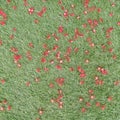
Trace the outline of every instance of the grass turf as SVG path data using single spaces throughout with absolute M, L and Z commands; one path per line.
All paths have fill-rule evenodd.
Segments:
M 120 74 L 120 43 L 119 39 L 120 35 L 120 4 L 119 0 L 91 0 L 88 5 L 84 6 L 84 0 L 60 0 L 63 2 L 58 4 L 59 0 L 27 0 L 12 0 L 10 1 L 0 0 L 0 24 L 1 22 L 0 29 L 0 120 L 74 120 L 120 120 L 119 111 L 120 113 Z M 38 14 L 41 10 L 43 15 Z

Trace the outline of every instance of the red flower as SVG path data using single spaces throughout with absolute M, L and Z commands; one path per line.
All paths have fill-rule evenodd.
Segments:
M 91 106 L 90 102 L 86 102 L 86 106 L 89 107 Z
M 113 97 L 112 99 L 112 96 L 109 96 L 108 98 L 108 102 L 112 101 Z
M 81 110 L 82 113 L 86 112 L 86 108 L 83 107 Z
M 54 84 L 52 83 L 50 83 L 49 86 L 50 88 L 54 88 Z
M 101 108 L 101 110 L 105 110 L 106 106 L 107 105 L 102 105 Z
M 32 42 L 31 42 L 27 45 L 32 48 L 34 47 L 34 46 Z
M 26 81 L 26 86 L 29 87 L 31 83 L 28 81 L 27 83 Z
M 6 23 L 5 21 L 0 21 L 0 23 L 3 27 Z
M 37 77 L 36 79 L 35 77 L 35 82 L 39 82 L 40 80 L 41 79 Z
M 0 106 L 0 111 L 4 111 L 6 109 L 2 106 Z
M 12 0 L 7 0 L 8 3 L 12 2 L 10 1 Z
M 32 7 L 28 9 L 28 12 L 30 15 L 34 13 L 34 8 Z
M 88 93 L 91 94 L 95 93 L 94 92 L 94 90 L 90 89 L 89 89 Z
M 15 54 L 14 55 L 14 59 L 15 63 L 19 61 L 22 57 L 21 55 Z
M 0 41 L 0 46 L 1 46 L 3 42 L 2 41 L 1 39 Z
M 54 45 L 53 48 L 54 52 L 55 51 L 60 47 L 58 45 Z
M 88 7 L 90 0 L 84 0 L 84 7 Z
M 81 102 L 83 102 L 84 98 L 83 100 L 83 97 L 80 97 L 79 100 Z
M 58 28 L 58 32 L 61 33 L 62 33 L 64 29 L 63 26 L 59 26 Z
M 64 15 L 65 18 L 68 17 L 68 10 L 65 10 L 63 15 Z
M 59 86 L 62 86 L 64 83 L 64 78 L 58 78 L 57 77 L 56 82 Z
M 96 96 L 92 95 L 90 97 L 91 100 L 95 99 L 95 97 Z
M 36 72 L 40 73 L 38 72 L 40 72 L 40 68 L 36 68 Z
M 118 24 L 116 25 L 120 26 L 120 21 L 116 23 Z
M 7 104 L 8 101 L 5 99 L 3 100 L 3 104 Z
M 108 71 L 104 69 L 101 69 L 101 73 L 104 75 L 107 75 L 108 73 Z
M 18 49 L 14 47 L 11 47 L 11 52 L 16 53 L 18 53 Z
M 62 66 L 60 65 L 56 65 L 56 69 L 61 70 L 62 70 Z
M 47 8 L 45 7 L 43 7 L 42 10 L 37 13 L 38 16 L 41 17 L 42 17 L 45 12 L 46 12 Z
M 45 72 L 48 72 L 49 70 L 46 66 L 44 69 Z
M 7 109 L 9 112 L 12 108 L 10 105 L 8 105 Z
M 96 107 L 100 107 L 101 103 L 100 105 L 100 102 L 96 102 Z
M 82 80 L 78 83 L 81 85 L 82 85 L 86 82 Z
M 75 70 L 73 69 L 75 68 L 71 67 L 69 69 L 71 72 Z
M 44 111 L 43 110 L 42 108 L 38 110 L 38 112 L 41 116 L 42 115 Z
M 41 62 L 44 63 L 46 63 L 46 58 L 42 57 L 44 58 L 41 58 Z
M 86 76 L 86 74 L 85 73 L 81 73 L 80 76 L 81 78 L 85 78 Z

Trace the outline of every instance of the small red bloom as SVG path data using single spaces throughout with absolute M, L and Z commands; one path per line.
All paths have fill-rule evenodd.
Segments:
M 100 105 L 100 102 L 96 102 L 96 107 L 100 107 L 101 103 Z
M 108 71 L 102 68 L 101 71 L 101 72 L 103 75 L 107 75 L 108 73 Z
M 41 58 L 41 62 L 44 63 L 46 63 L 46 58 L 42 57 L 44 58 Z
M 71 67 L 69 69 L 71 72 L 75 70 L 73 69 L 75 68 Z
M 82 85 L 86 82 L 83 80 L 82 80 L 78 83 L 81 85 Z
M 11 0 L 6 0 L 8 4 L 9 2 L 10 4 Z
M 95 99 L 95 97 L 96 96 L 92 95 L 90 97 L 91 100 Z
M 102 105 L 101 108 L 101 110 L 105 110 L 106 106 L 107 105 Z
M 22 64 L 21 66 L 21 63 L 17 63 L 18 68 L 21 68 Z
M 52 83 L 50 83 L 49 86 L 50 88 L 54 88 L 54 84 Z
M 0 106 L 0 111 L 4 111 L 6 109 L 2 106 Z
M 82 113 L 86 112 L 86 108 L 83 107 L 81 110 Z
M 39 20 L 38 19 L 34 19 L 34 23 L 37 24 L 39 23 Z
M 112 56 L 113 60 L 116 60 L 117 58 L 116 54 L 115 54 Z
M 49 70 L 46 66 L 44 69 L 45 72 L 48 72 Z
M 31 42 L 27 45 L 31 48 L 34 48 L 34 46 L 32 42 Z
M 69 17 L 68 16 L 68 10 L 65 10 L 63 15 L 64 15 L 65 18 Z
M 39 73 L 40 72 L 40 68 L 36 68 L 36 72 Z
M 108 98 L 108 102 L 111 102 L 113 98 L 111 97 L 113 96 L 109 96 Z
M 0 47 L 3 43 L 2 40 L 0 40 Z
M 118 20 L 117 25 L 120 26 L 120 21 L 119 22 Z
M 7 109 L 9 112 L 12 108 L 10 105 L 8 105 Z
M 90 0 L 84 0 L 84 7 L 88 7 Z
M 42 108 L 38 110 L 38 112 L 41 116 L 42 115 L 44 111 L 43 110 Z
M 47 8 L 45 7 L 43 7 L 42 10 L 37 13 L 38 16 L 40 17 L 44 16 L 43 15 L 47 10 Z
M 65 30 L 64 29 L 63 26 L 59 26 L 58 28 L 58 32 L 61 33 Z
M 53 48 L 54 52 L 55 51 L 60 47 L 58 45 L 54 45 Z
M 21 55 L 15 54 L 14 55 L 14 60 L 16 64 L 22 57 Z
M 80 97 L 79 100 L 81 102 L 83 102 L 84 98 L 83 100 L 83 97 Z
M 55 103 L 55 99 L 52 98 L 50 101 L 51 103 Z
M 81 78 L 85 78 L 86 76 L 86 74 L 85 73 L 81 73 L 80 76 Z
M 0 25 L 4 26 L 5 24 L 6 26 L 6 22 L 4 21 L 0 21 Z
M 57 77 L 56 82 L 59 86 L 62 86 L 64 83 L 64 78 L 58 78 Z
M 28 9 L 28 12 L 30 15 L 34 13 L 34 8 L 32 7 Z
M 62 70 L 62 66 L 60 65 L 56 65 L 56 69 L 61 70 Z
M 16 10 L 17 8 L 17 6 L 12 6 L 13 10 Z
M 114 85 L 117 86 L 120 84 L 120 81 L 118 80 L 114 82 Z
M 27 83 L 26 81 L 26 86 L 29 87 L 31 83 L 28 81 Z
M 2 103 L 5 104 L 9 103 L 8 102 L 5 98 Z
M 18 53 L 18 49 L 14 47 L 11 47 L 11 52 L 16 53 Z
M 51 36 L 49 33 L 46 37 L 47 41 L 48 40 L 52 37 Z
M 40 80 L 41 79 L 37 77 L 36 79 L 35 77 L 35 82 L 39 82 Z
M 86 102 L 86 106 L 89 107 L 91 106 L 90 102 Z
M 90 89 L 89 88 L 88 92 L 90 95 L 94 93 L 94 90 Z

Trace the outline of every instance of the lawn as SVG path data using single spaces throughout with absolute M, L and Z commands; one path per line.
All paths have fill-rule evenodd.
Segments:
M 120 0 L 0 0 L 0 120 L 120 120 Z

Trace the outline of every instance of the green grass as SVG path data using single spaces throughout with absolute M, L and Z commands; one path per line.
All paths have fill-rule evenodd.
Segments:
M 11 0 L 10 4 L 4 0 L 0 0 L 0 7 L 7 15 L 7 20 L 4 26 L 0 25 L 0 40 L 2 40 L 2 45 L 0 45 L 0 108 L 4 106 L 5 110 L 0 110 L 0 120 L 36 120 L 38 117 L 41 120 L 120 120 L 120 101 L 119 103 L 120 95 L 120 82 L 118 85 L 114 85 L 114 82 L 118 80 L 120 81 L 120 36 L 120 26 L 116 24 L 120 21 L 120 4 L 119 0 L 111 0 L 111 2 L 108 0 L 91 0 L 88 7 L 95 6 L 97 10 L 97 8 L 101 8 L 101 12 L 99 14 L 96 10 L 85 15 L 84 14 L 85 9 L 83 3 L 84 0 L 63 0 L 62 5 L 67 9 L 69 13 L 74 13 L 76 16 L 65 18 L 63 15 L 64 12 L 58 4 L 58 0 L 45 0 L 48 2 L 42 2 L 42 0 L 28 0 L 29 6 L 24 6 L 23 0 Z M 62 110 L 59 108 L 58 103 L 51 103 L 50 100 L 58 97 L 58 90 L 61 89 L 63 93 L 63 99 L 62 97 L 63 106 Z M 90 27 L 87 22 L 89 18 L 93 20 L 99 20 L 99 18 L 104 19 L 102 23 L 98 22 L 98 26 L 95 27 L 96 33 L 92 32 Z M 14 54 L 11 50 L 12 46 L 18 49 L 18 54 L 23 57 L 17 62 L 21 64 L 21 68 L 18 67 L 13 58 Z M 74 34 L 75 28 L 79 28 L 77 29 L 84 34 L 84 37 L 78 37 L 73 43 L 67 42 L 71 39 L 74 39 Z M 47 62 L 42 64 L 41 60 L 42 56 L 43 58 L 43 53 L 46 49 L 42 47 L 46 43 L 48 47 L 47 49 L 51 51 L 46 58 Z M 62 52 L 60 57 L 63 61 L 62 65 L 62 70 L 57 70 L 56 67 L 59 63 L 55 56 L 58 51 Z M 86 74 L 86 78 L 80 78 L 79 75 L 80 74 L 77 69 L 78 66 L 80 66 L 85 70 Z M 66 61 L 64 56 L 68 47 L 72 48 L 71 54 L 69 56 L 71 60 L 68 62 Z M 97 71 L 98 65 L 108 70 L 108 74 L 104 75 Z M 59 77 L 63 77 L 65 80 L 63 86 L 59 86 L 55 80 Z M 37 16 L 37 12 L 41 10 L 44 6 L 48 9 L 42 17 Z M 96 85 L 94 78 L 95 76 L 99 76 L 100 80 L 104 81 L 104 85 Z M 95 98 L 96 99 L 92 100 L 89 97 L 88 90 L 93 88 L 94 92 Z M 106 37 L 106 30 L 111 27 L 115 28 L 110 34 L 111 37 L 108 39 Z M 92 37 L 92 41 L 95 45 L 94 47 L 90 47 L 86 39 L 87 37 Z M 101 110 L 101 108 L 96 106 L 95 104 L 97 101 L 106 106 L 105 110 Z M 58 28 L 61 24 L 65 28 L 63 33 L 58 33 Z M 34 13 L 30 15 L 28 14 L 28 10 L 30 7 L 34 7 Z M 32 57 L 31 61 L 27 59 L 26 54 L 29 50 Z M 60 38 L 57 42 L 52 35 L 54 32 Z M 54 45 L 58 45 L 59 47 L 57 51 L 52 50 Z M 44 112 L 41 116 L 38 111 L 41 107 Z M 106 47 L 104 53 L 100 45 L 105 45 Z M 35 46 L 32 48 L 27 45 L 31 42 Z M 46 36 L 50 33 L 51 38 L 47 41 Z M 87 110 L 86 112 L 81 112 L 81 110 L 84 106 Z M 84 98 L 83 102 L 78 101 L 80 96 Z M 108 96 L 112 96 L 112 101 L 108 102 Z M 50 70 L 47 72 L 43 71 L 46 66 Z M 40 80 L 38 83 L 34 81 L 37 76 Z M 88 24 L 86 28 L 81 27 L 84 23 Z M 86 102 L 90 102 L 91 106 L 89 107 L 86 106 Z M 33 23 L 36 18 L 39 21 L 38 24 Z M 38 74 L 36 71 L 36 68 L 40 68 L 41 70 Z M 82 85 L 78 84 L 82 80 L 86 82 Z M 3 104 L 3 99 L 7 99 L 7 104 Z M 9 104 L 12 108 L 9 112 L 7 109 Z M 79 48 L 79 50 L 76 54 L 74 51 L 75 48 Z M 89 50 L 90 53 L 87 55 L 85 54 L 85 50 Z M 53 88 L 48 87 L 50 83 L 54 84 Z M 28 81 L 31 83 L 29 87 L 25 85 Z M 71 67 L 75 68 L 73 72 L 68 69 Z M 75 9 L 71 8 L 71 4 L 75 4 Z M 14 38 L 10 40 L 10 35 L 14 34 Z M 110 48 L 114 49 L 112 53 L 108 52 Z M 118 56 L 115 60 L 111 57 L 114 55 Z M 87 58 L 90 62 L 88 64 L 84 62 Z M 54 60 L 54 64 L 50 64 L 49 60 Z M 68 33 L 68 37 L 64 37 L 64 33 Z M 107 44 L 108 41 L 112 41 L 112 45 Z M 5 79 L 5 84 L 2 84 L 1 80 Z M 108 16 L 111 11 L 113 15 L 112 17 Z M 16 11 L 11 7 L 17 6 Z M 114 7 L 111 6 L 112 3 L 116 3 Z M 16 33 L 11 29 L 16 28 Z M 77 19 L 77 16 L 80 16 L 80 19 Z M 0 16 L 0 20 L 2 20 L 2 16 Z M 87 33 L 87 29 L 89 32 Z

